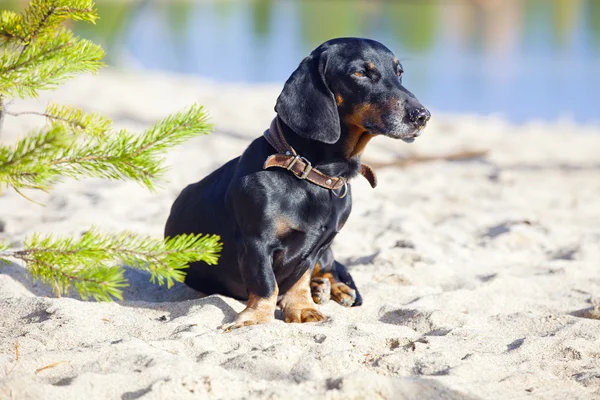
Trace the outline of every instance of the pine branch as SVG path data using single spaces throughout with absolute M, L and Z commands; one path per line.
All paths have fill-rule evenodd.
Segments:
M 64 122 L 70 125 L 75 128 L 86 128 L 78 121 L 72 121 L 68 119 L 46 113 L 31 111 L 14 112 L 6 111 L 5 114 L 7 115 L 14 116 L 31 115 L 35 115 L 42 116 L 57 122 Z
M 110 119 L 99 114 L 95 113 L 85 113 L 80 109 L 68 106 L 51 103 L 46 107 L 45 116 L 51 120 L 65 123 L 67 125 L 77 134 L 82 134 L 94 136 L 99 136 L 105 134 L 110 131 L 112 125 Z
M 26 47 L 29 44 L 38 37 L 53 30 L 66 19 L 81 20 L 94 23 L 98 16 L 91 0 L 32 0 L 23 15 L 22 41 Z
M 47 164 L 58 155 L 65 146 L 69 146 L 70 137 L 61 126 L 56 125 L 47 130 L 41 130 L 18 141 L 13 148 L 4 145 L 0 145 L 0 184 L 15 188 L 34 188 L 48 190 L 50 186 L 58 177 L 57 171 Z
M 47 190 L 63 177 L 78 179 L 88 177 L 96 177 L 114 180 L 133 180 L 153 190 L 155 181 L 161 178 L 166 169 L 164 165 L 164 152 L 196 135 L 208 133 L 212 127 L 207 121 L 207 117 L 201 106 L 192 106 L 187 110 L 173 115 L 160 122 L 142 134 L 137 136 L 123 130 L 115 133 L 89 138 L 84 137 L 74 141 L 66 123 L 53 123 L 49 129 L 36 132 L 17 142 L 14 148 L 0 145 L 0 184 L 15 188 L 32 188 Z M 94 129 L 103 128 L 106 120 L 92 116 L 82 117 L 81 121 L 92 121 Z M 72 112 L 68 110 L 54 113 L 65 116 Z
M 105 56 L 102 48 L 87 40 L 74 37 L 71 31 L 60 28 L 57 32 L 47 36 L 44 40 L 33 42 L 21 51 L 7 46 L 4 52 L 0 57 L 0 94 L 10 97 L 36 97 L 39 91 L 54 89 L 60 84 L 79 73 L 88 72 L 95 73 L 103 65 L 100 60 Z
M 137 137 L 125 131 L 121 131 L 113 135 L 107 135 L 105 140 L 91 142 L 83 146 L 70 148 L 61 156 L 50 162 L 52 167 L 60 168 L 61 174 L 75 178 L 83 176 L 88 177 L 99 177 L 107 179 L 127 179 L 134 180 L 152 190 L 154 189 L 154 180 L 160 179 L 165 171 L 163 153 L 173 147 L 200 134 L 207 134 L 213 127 L 207 123 L 207 117 L 201 106 L 194 105 L 187 110 L 173 115 L 158 123 Z
M 74 286 L 81 299 L 87 300 L 91 297 L 97 300 L 109 301 L 115 298 L 122 300 L 121 288 L 128 286 L 123 269 L 116 266 L 111 266 L 99 261 L 81 267 L 73 265 L 68 259 L 59 264 L 48 261 L 34 251 L 30 252 L 25 251 L 2 254 L 0 256 L 17 259 L 25 262 L 33 278 L 51 286 L 58 297 L 68 293 L 70 288 Z
M 0 58 L 0 93 L 8 97 L 17 96 L 23 98 L 29 96 L 36 97 L 39 90 L 53 89 L 59 84 L 78 73 L 87 72 L 95 72 L 103 65 L 100 61 L 104 54 L 100 47 L 88 41 L 74 37 L 70 31 L 58 27 L 65 19 L 82 20 L 94 23 L 98 16 L 91 0 L 32 0 L 29 6 L 22 15 L 9 11 L 3 11 L 0 15 L 0 35 L 3 52 Z
M 47 107 L 45 113 L 31 111 L 13 112 L 9 111 L 5 111 L 6 115 L 14 116 L 31 115 L 36 115 L 45 117 L 52 122 L 62 123 L 76 134 L 84 134 L 94 136 L 103 135 L 109 131 L 111 127 L 111 121 L 107 118 L 96 113 L 85 113 L 81 110 L 70 106 L 60 105 L 50 103 Z
M 69 237 L 60 237 L 35 234 L 25 242 L 25 250 L 12 250 L 0 243 L 0 260 L 10 258 L 24 261 L 33 278 L 53 286 L 58 296 L 67 292 L 73 287 L 84 300 L 92 297 L 97 300 L 122 299 L 122 288 L 128 285 L 123 275 L 123 268 L 113 265 L 121 262 L 133 268 L 150 272 L 152 282 L 171 287 L 175 281 L 184 281 L 184 270 L 190 262 L 203 261 L 209 264 L 216 264 L 222 246 L 218 236 L 200 235 L 181 235 L 171 239 L 163 240 L 135 234 L 127 231 L 115 234 L 104 234 L 93 228 L 77 239 Z
M 204 111 L 203 106 L 193 105 L 187 109 L 172 115 L 157 123 L 151 128 L 145 131 L 143 135 L 138 138 L 137 144 L 138 146 L 137 153 L 140 154 L 147 152 L 154 154 L 160 153 L 184 142 L 196 136 L 200 125 L 204 127 L 203 131 L 211 130 L 213 126 L 207 122 L 209 117 Z
M 77 38 L 69 30 L 59 28 L 59 24 L 68 18 L 94 22 L 97 16 L 91 0 L 32 0 L 28 9 L 21 15 L 3 10 L 0 15 L 0 122 L 5 115 L 17 116 L 26 114 L 44 116 L 51 123 L 47 127 L 33 132 L 12 146 L 0 145 L 0 188 L 8 186 L 27 198 L 21 191 L 25 189 L 49 190 L 52 184 L 67 176 L 73 178 L 96 177 L 119 180 L 134 180 L 152 189 L 155 181 L 164 173 L 164 152 L 201 133 L 207 134 L 212 127 L 201 107 L 194 106 L 161 121 L 140 135 L 134 135 L 124 130 L 111 132 L 110 120 L 95 113 L 86 114 L 75 108 L 50 104 L 44 112 L 9 112 L 4 100 L 8 97 L 35 97 L 40 90 L 52 89 L 74 75 L 83 72 L 95 72 L 101 67 L 102 49 L 89 41 Z M 123 269 L 114 263 L 122 263 L 150 272 L 152 281 L 171 286 L 174 281 L 183 281 L 185 269 L 190 262 L 199 261 L 216 264 L 221 246 L 218 236 L 183 235 L 164 241 L 131 233 L 105 234 L 92 230 L 77 239 L 34 234 L 20 251 L 0 242 L 0 262 L 8 262 L 8 258 L 24 261 L 33 278 L 52 285 L 58 296 L 74 288 L 83 299 L 109 300 L 122 297 L 121 289 L 127 285 Z

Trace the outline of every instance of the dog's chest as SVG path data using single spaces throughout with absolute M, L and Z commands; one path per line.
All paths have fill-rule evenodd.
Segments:
M 289 254 L 301 255 L 302 259 L 312 258 L 316 256 L 320 250 L 329 246 L 337 234 L 342 228 L 346 222 L 350 213 L 351 205 L 350 199 L 341 199 L 335 198 L 327 202 L 320 202 L 304 209 L 301 215 L 304 214 L 300 220 L 298 231 L 286 243 Z

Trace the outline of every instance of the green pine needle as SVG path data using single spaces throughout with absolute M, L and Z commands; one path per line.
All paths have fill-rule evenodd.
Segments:
M 0 188 L 3 184 L 17 189 L 32 188 L 44 190 L 49 190 L 50 186 L 58 177 L 56 170 L 49 164 L 61 151 L 64 147 L 69 146 L 71 138 L 60 125 L 53 125 L 49 130 L 41 130 L 20 140 L 12 147 L 4 145 L 0 145 Z
M 3 11 L 0 15 L 0 42 L 3 51 L 0 57 L 0 95 L 7 97 L 37 97 L 39 91 L 53 89 L 75 75 L 85 72 L 95 72 L 104 64 L 100 61 L 104 55 L 102 48 L 89 41 L 75 37 L 71 31 L 59 26 L 66 19 L 80 20 L 93 22 L 99 17 L 91 0 L 33 0 L 22 15 L 9 11 Z
M 16 45 L 6 45 L 3 53 L 0 57 L 0 95 L 7 97 L 37 97 L 39 91 L 55 89 L 58 85 L 80 73 L 89 72 L 95 73 L 104 64 L 100 61 L 104 55 L 102 48 L 87 40 L 74 37 L 73 33 L 65 29 L 60 29 L 41 40 L 32 41 L 27 47 Z
M 66 128 L 70 128 L 76 134 L 82 134 L 94 136 L 99 136 L 105 134 L 110 131 L 112 125 L 110 119 L 96 113 L 85 113 L 80 109 L 69 106 L 51 103 L 47 105 L 44 115 L 52 122 L 63 124 Z
M 49 106 L 47 113 L 69 120 L 53 122 L 49 129 L 38 131 L 18 141 L 14 147 L 0 145 L 0 184 L 18 189 L 33 188 L 48 191 L 53 184 L 65 177 L 77 179 L 95 177 L 113 180 L 133 180 L 152 190 L 154 186 L 154 182 L 162 177 L 165 171 L 163 153 L 197 135 L 209 133 L 212 127 L 208 122 L 202 107 L 194 105 L 161 121 L 140 135 L 135 135 L 123 130 L 115 133 L 98 136 L 109 124 L 108 120 L 92 115 L 84 115 L 80 111 L 56 106 Z M 76 140 L 72 134 L 79 130 L 88 134 Z M 80 127 L 73 129 L 73 125 Z
M 98 17 L 97 11 L 95 8 L 92 0 L 32 0 L 27 8 L 21 16 L 13 12 L 5 11 L 0 16 L 0 35 L 8 39 L 15 39 L 20 41 L 22 45 L 30 45 L 32 41 L 43 37 L 54 30 L 63 22 L 67 19 L 79 20 L 94 23 Z
M 24 250 L 12 250 L 0 247 L 0 259 L 12 258 L 24 261 L 33 278 L 51 285 L 58 296 L 67 293 L 73 287 L 83 299 L 109 300 L 113 298 L 122 299 L 122 288 L 127 286 L 123 268 L 114 264 L 125 264 L 132 268 L 150 272 L 152 282 L 171 287 L 175 281 L 183 282 L 185 275 L 183 270 L 192 262 L 202 261 L 212 265 L 218 263 L 218 254 L 222 247 L 219 236 L 197 234 L 183 235 L 164 240 L 136 234 L 128 231 L 117 233 L 103 233 L 93 228 L 79 238 L 65 237 L 49 234 L 45 235 L 35 234 L 25 241 Z

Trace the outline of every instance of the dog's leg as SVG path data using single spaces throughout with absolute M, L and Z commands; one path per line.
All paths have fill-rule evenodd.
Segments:
M 331 298 L 341 305 L 347 307 L 362 305 L 362 298 L 351 276 L 344 265 L 334 260 L 332 249 L 328 249 L 319 260 L 316 264 L 312 274 L 311 285 L 311 289 L 313 300 L 318 304 L 324 304 Z
M 257 241 L 246 240 L 240 247 L 243 250 L 239 259 L 240 267 L 245 284 L 249 293 L 249 297 L 246 308 L 238 314 L 234 322 L 223 326 L 222 329 L 229 330 L 239 328 L 244 326 L 269 323 L 274 320 L 274 313 L 277 305 L 278 289 L 277 283 L 272 268 L 272 262 L 263 249 L 260 248 L 256 245 Z
M 274 319 L 274 312 L 276 307 L 278 290 L 277 287 L 274 291 L 272 296 L 268 298 L 263 298 L 250 293 L 246 308 L 238 314 L 234 322 L 223 326 L 222 329 L 227 331 L 245 326 L 268 323 Z
M 311 273 L 310 268 L 302 276 L 282 297 L 279 304 L 283 311 L 285 322 L 290 323 L 316 322 L 328 319 L 321 312 L 317 310 L 316 305 L 311 297 L 311 290 L 309 285 Z

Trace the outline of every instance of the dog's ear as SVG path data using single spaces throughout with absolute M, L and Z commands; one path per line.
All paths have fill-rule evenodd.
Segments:
M 286 82 L 275 106 L 275 110 L 279 116 L 294 132 L 303 137 L 331 144 L 339 140 L 341 131 L 339 114 L 333 93 L 328 87 L 325 78 L 325 69 L 328 57 L 324 51 L 318 54 L 314 53 L 304 59 Z

